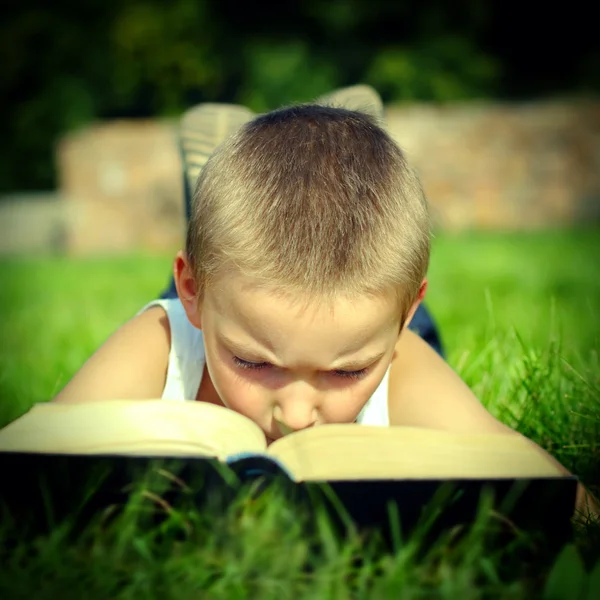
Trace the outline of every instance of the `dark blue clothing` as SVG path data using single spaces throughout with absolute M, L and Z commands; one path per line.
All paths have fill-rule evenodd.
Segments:
M 422 302 L 418 307 L 409 326 L 409 329 L 415 332 L 443 357 L 445 358 L 440 333 L 431 315 L 424 304 Z

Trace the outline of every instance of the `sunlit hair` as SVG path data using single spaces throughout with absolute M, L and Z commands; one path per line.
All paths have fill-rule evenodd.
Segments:
M 418 178 L 398 146 L 373 118 L 361 112 L 316 105 L 299 105 L 278 110 L 256 117 L 224 142 L 211 157 L 200 175 L 194 195 L 192 213 L 187 236 L 186 251 L 192 263 L 200 296 L 207 286 L 231 272 L 250 277 L 281 294 L 305 300 L 332 301 L 341 296 L 395 294 L 402 322 L 415 299 L 428 267 L 430 251 L 430 223 L 426 200 Z

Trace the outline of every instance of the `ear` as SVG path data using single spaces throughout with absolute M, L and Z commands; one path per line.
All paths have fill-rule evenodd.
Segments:
M 173 272 L 176 289 L 180 300 L 186 313 L 188 319 L 194 327 L 201 329 L 201 302 L 198 291 L 198 287 L 191 264 L 185 252 L 181 250 L 177 252 L 173 265 Z
M 426 277 L 422 282 L 419 290 L 417 298 L 413 304 L 408 314 L 405 322 L 402 328 L 402 330 L 406 329 L 410 323 L 418 307 L 424 298 L 428 287 L 428 281 Z

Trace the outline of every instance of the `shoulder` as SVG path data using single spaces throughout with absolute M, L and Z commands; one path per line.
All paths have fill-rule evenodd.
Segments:
M 166 350 L 168 354 L 171 342 L 171 331 L 170 320 L 166 309 L 160 305 L 153 305 L 136 315 L 129 323 L 132 328 L 137 331 L 143 336 L 147 336 L 151 338 L 161 346 L 162 350 Z
M 74 402 L 102 399 L 160 398 L 165 383 L 171 342 L 169 320 L 165 310 L 160 306 L 151 306 L 134 316 L 115 331 L 94 353 L 54 399 L 55 401 Z
M 115 331 L 105 344 L 113 344 L 137 349 L 141 351 L 143 348 L 152 349 L 154 353 L 167 359 L 171 344 L 172 338 L 170 319 L 167 310 L 162 305 L 151 305 L 138 313 Z
M 513 431 L 494 418 L 486 409 L 468 386 L 442 357 L 413 331 L 405 329 L 398 340 L 390 369 L 388 393 L 388 406 L 391 425 L 402 425 L 464 431 L 499 432 L 505 433 Z

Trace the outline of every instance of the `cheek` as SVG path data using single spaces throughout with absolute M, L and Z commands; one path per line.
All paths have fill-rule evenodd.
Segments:
M 329 398 L 323 403 L 321 412 L 324 422 L 339 423 L 354 421 L 377 387 L 380 379 L 374 375 L 352 385 L 345 386 L 330 394 Z
M 255 386 L 250 382 L 239 377 L 235 369 L 207 347 L 206 350 L 206 359 L 208 371 L 214 387 L 225 406 L 242 414 L 249 415 L 249 413 L 255 411 L 257 406 L 261 404 L 261 396 Z
M 338 382 L 330 391 L 327 396 L 326 400 L 322 403 L 320 412 L 323 423 L 350 423 L 354 422 L 365 405 L 380 384 L 385 372 L 387 365 L 383 364 L 363 379 L 350 383 Z

